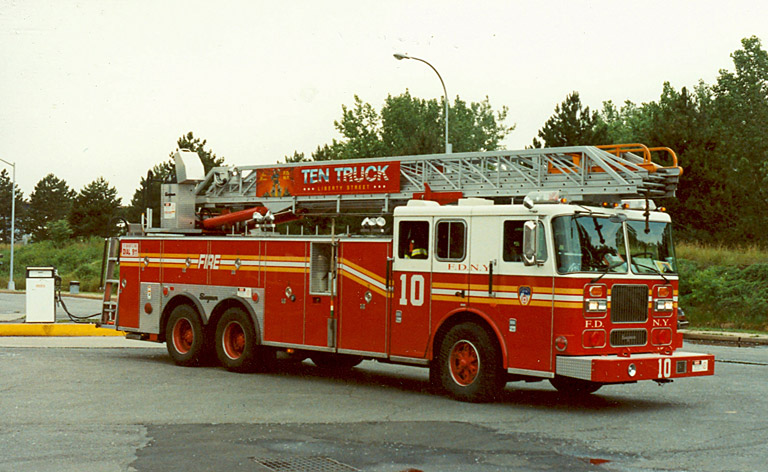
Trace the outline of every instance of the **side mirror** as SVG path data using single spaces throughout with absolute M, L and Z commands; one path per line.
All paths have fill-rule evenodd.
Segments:
M 526 266 L 537 265 L 536 254 L 537 254 L 538 228 L 537 221 L 532 220 L 530 221 L 526 221 L 523 227 L 523 242 L 522 253 L 523 261 Z

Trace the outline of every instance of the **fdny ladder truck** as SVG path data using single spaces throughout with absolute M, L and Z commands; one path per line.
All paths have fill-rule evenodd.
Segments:
M 678 278 L 669 215 L 656 209 L 654 199 L 673 197 L 682 170 L 673 151 L 665 148 L 650 149 L 642 145 L 613 145 L 464 153 L 213 168 L 205 176 L 198 155 L 184 150 L 175 152 L 176 182 L 162 185 L 161 228 L 134 225 L 133 233 L 109 240 L 105 250 L 105 290 L 101 323 L 125 331 L 129 338 L 165 343 L 175 363 L 192 367 L 211 357 L 231 371 L 262 371 L 274 367 L 276 357 L 310 358 L 319 367 L 350 368 L 365 360 L 428 367 L 433 386 L 458 400 L 483 401 L 491 398 L 509 381 L 549 381 L 558 390 L 575 394 L 591 393 L 604 385 L 713 375 L 714 356 L 680 351 L 683 335 L 677 332 Z M 274 228 L 277 223 L 315 215 L 366 215 L 362 235 L 332 226 L 330 234 L 291 234 Z M 661 152 L 673 163 L 665 167 L 651 160 Z

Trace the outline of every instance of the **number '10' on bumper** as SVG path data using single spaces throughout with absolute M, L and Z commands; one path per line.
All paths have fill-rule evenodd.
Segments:
M 715 362 L 714 355 L 685 352 L 675 352 L 670 355 L 656 354 L 634 354 L 628 357 L 618 356 L 556 356 L 556 374 L 563 376 L 603 383 L 610 383 L 631 382 L 641 380 L 654 380 L 713 375 Z

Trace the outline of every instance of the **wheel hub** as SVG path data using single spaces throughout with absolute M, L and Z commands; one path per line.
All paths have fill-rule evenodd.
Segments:
M 181 354 L 187 354 L 190 350 L 194 341 L 194 332 L 191 324 L 188 319 L 180 318 L 175 324 L 173 330 L 173 341 L 175 349 Z
M 455 382 L 463 386 L 467 386 L 473 383 L 477 376 L 479 369 L 480 362 L 477 349 L 470 342 L 462 340 L 458 342 L 452 347 L 450 357 L 450 372 Z
M 234 360 L 238 359 L 242 356 L 245 349 L 246 340 L 245 337 L 245 333 L 241 325 L 235 322 L 230 322 L 226 327 L 222 336 L 222 343 L 225 353 L 229 358 Z

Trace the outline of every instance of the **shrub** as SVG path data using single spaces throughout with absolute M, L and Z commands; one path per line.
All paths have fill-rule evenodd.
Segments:
M 768 330 L 768 263 L 756 263 L 743 268 L 732 266 L 714 265 L 702 268 L 700 263 L 689 261 L 680 261 L 680 302 L 693 326 L 705 326 L 725 328 Z

